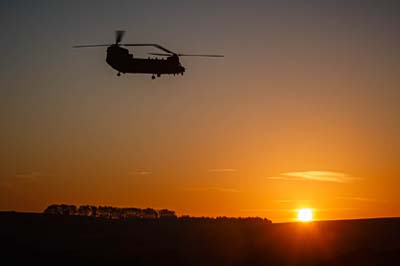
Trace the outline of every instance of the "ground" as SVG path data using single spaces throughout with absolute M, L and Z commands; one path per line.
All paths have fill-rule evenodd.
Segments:
M 207 221 L 200 222 L 173 220 L 109 220 L 87 217 L 2 212 L 0 216 L 0 243 L 1 260 L 8 265 L 177 265 L 321 265 L 400 265 L 400 218 L 332 221 L 305 223 L 290 223 L 276 224 L 223 222 Z

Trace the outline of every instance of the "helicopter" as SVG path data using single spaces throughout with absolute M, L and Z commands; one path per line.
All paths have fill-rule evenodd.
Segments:
M 136 43 L 132 44 L 128 43 L 121 43 L 121 42 L 126 31 L 119 30 L 115 32 L 115 43 L 113 44 L 76 45 L 72 47 L 75 48 L 109 47 L 107 49 L 106 62 L 114 69 L 118 71 L 116 76 L 127 73 L 152 74 L 151 78 L 159 77 L 164 74 L 183 75 L 186 69 L 181 64 L 179 58 L 182 56 L 215 57 L 224 57 L 223 55 L 207 54 L 186 54 L 176 53 L 158 44 L 152 43 Z M 158 48 L 165 53 L 147 53 L 153 55 L 167 57 L 165 58 L 135 58 L 131 52 L 130 54 L 128 49 L 121 47 L 134 47 L 145 46 Z

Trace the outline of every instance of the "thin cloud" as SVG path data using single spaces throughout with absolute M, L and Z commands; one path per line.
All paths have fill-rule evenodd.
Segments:
M 258 209 L 242 209 L 239 211 L 244 212 L 290 212 L 294 211 L 292 209 L 282 208 L 262 208 Z
M 184 188 L 184 190 L 193 191 L 209 191 L 224 192 L 233 193 L 237 193 L 241 192 L 239 190 L 234 188 L 216 187 L 194 187 L 190 188 Z
M 55 177 L 55 175 L 53 174 L 38 172 L 32 171 L 34 172 L 26 172 L 16 173 L 14 177 L 10 179 L 10 181 L 19 182 L 36 182 L 43 178 Z
M 373 198 L 361 197 L 355 197 L 349 196 L 351 197 L 337 197 L 337 199 L 344 200 L 356 201 L 367 202 L 384 202 L 387 200 L 381 200 Z
M 307 180 L 324 182 L 347 183 L 362 180 L 362 178 L 352 176 L 348 174 L 340 172 L 324 171 L 299 171 L 297 172 L 290 172 L 282 173 L 278 176 L 267 177 L 270 179 L 276 180 L 299 181 Z
M 143 170 L 135 170 L 137 171 L 133 171 L 128 174 L 131 175 L 149 175 L 153 173 L 151 171 Z
M 246 212 L 288 212 L 290 213 L 297 212 L 297 209 L 295 208 L 268 208 L 264 209 L 260 208 L 262 209 L 243 209 L 239 211 Z M 357 208 L 313 208 L 314 211 L 321 212 L 326 212 L 335 210 L 336 211 L 349 211 L 360 210 Z
M 17 173 L 12 180 L 14 181 L 21 182 L 27 182 L 36 181 L 37 179 L 40 175 L 40 173 L 34 172 L 28 172 L 26 173 Z
M 290 203 L 294 201 L 295 200 L 274 200 L 274 202 L 279 203 Z
M 283 176 L 271 176 L 267 178 L 273 180 L 278 180 L 293 181 L 300 181 L 305 179 L 301 178 L 289 177 Z
M 215 173 L 219 173 L 232 172 L 236 172 L 237 170 L 238 169 L 228 168 L 216 168 L 212 169 L 209 169 L 208 172 Z
M 6 178 L 0 181 L 0 186 L 7 187 L 11 187 L 15 185 L 26 184 L 32 184 L 38 182 L 40 182 L 40 179 L 44 177 L 53 177 L 53 175 L 40 173 L 41 172 L 19 172 L 21 173 L 17 173 L 13 176 L 8 178 Z
M 278 199 L 276 200 L 272 200 L 276 203 L 283 204 L 297 202 L 310 202 L 311 200 L 304 199 L 302 200 L 286 199 Z
M 323 212 L 340 211 L 350 211 L 361 210 L 358 208 L 344 207 L 341 207 L 337 208 L 321 208 L 313 209 L 319 212 Z

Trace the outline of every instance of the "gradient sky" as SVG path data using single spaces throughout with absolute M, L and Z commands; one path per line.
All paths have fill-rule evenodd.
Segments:
M 214 216 L 261 216 L 277 221 L 291 221 L 295 216 L 294 210 L 300 207 L 315 208 L 315 219 L 330 219 L 393 216 L 400 216 L 400 51 L 400 5 L 394 1 L 275 1 L 185 1 L 0 1 L 1 43 L 0 94 L 0 210 L 41 211 L 50 203 L 62 203 L 164 208 L 176 210 L 178 214 Z M 152 81 L 149 75 L 124 75 L 120 77 L 105 62 L 105 48 L 71 49 L 76 44 L 113 42 L 115 29 L 126 29 L 125 42 L 155 42 L 177 52 L 196 53 L 223 53 L 224 59 L 200 58 L 181 58 L 187 71 L 183 77 L 164 76 Z M 134 49 L 135 56 L 145 55 L 151 48 Z

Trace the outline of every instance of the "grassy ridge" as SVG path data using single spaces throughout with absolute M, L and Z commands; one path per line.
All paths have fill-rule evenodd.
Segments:
M 1 259 L 9 265 L 25 265 L 33 263 L 43 265 L 322 265 L 400 265 L 400 218 L 338 221 L 323 221 L 306 224 L 296 223 L 278 224 L 227 222 L 212 220 L 205 220 L 201 222 L 195 222 L 188 220 L 158 220 L 151 219 L 129 220 L 114 220 L 80 216 L 67 216 L 19 213 L 0 213 Z

